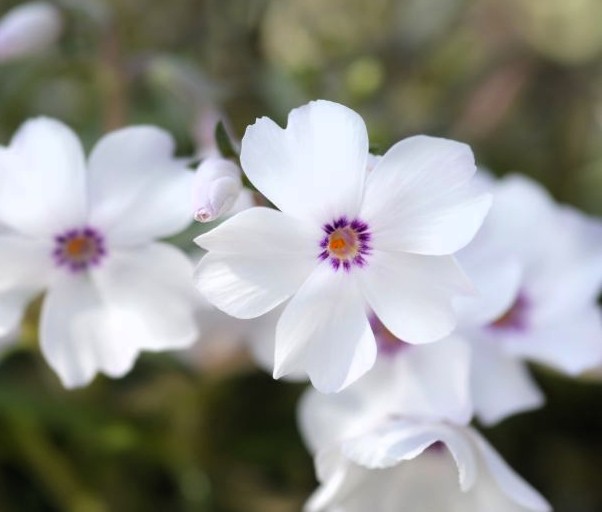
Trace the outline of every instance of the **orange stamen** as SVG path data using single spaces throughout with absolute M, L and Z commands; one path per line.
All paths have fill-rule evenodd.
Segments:
M 69 240 L 65 246 L 66 251 L 69 256 L 74 257 L 80 256 L 86 253 L 89 249 L 89 241 L 83 237 L 73 238 L 74 239 Z
M 339 251 L 345 249 L 346 245 L 346 241 L 342 238 L 332 238 L 329 242 L 329 249 L 335 251 Z

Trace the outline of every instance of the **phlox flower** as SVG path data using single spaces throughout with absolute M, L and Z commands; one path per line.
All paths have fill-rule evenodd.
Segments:
M 117 378 L 130 370 L 139 352 L 180 348 L 190 345 L 197 336 L 194 290 L 191 281 L 192 269 L 188 258 L 175 247 L 155 240 L 180 232 L 190 221 L 190 191 L 192 175 L 173 154 L 174 144 L 170 136 L 158 128 L 143 126 L 127 128 L 108 134 L 99 141 L 86 162 L 80 142 L 70 129 L 58 121 L 41 118 L 24 123 L 7 148 L 0 148 L 0 223 L 6 227 L 0 234 L 0 334 L 11 331 L 20 321 L 27 303 L 46 289 L 46 294 L 42 305 L 39 336 L 42 353 L 67 388 L 87 384 L 98 371 Z
M 316 471 L 320 486 L 306 503 L 304 510 L 308 512 L 396 512 L 400 510 L 411 512 L 433 511 L 442 512 L 545 512 L 550 510 L 548 503 L 508 466 L 488 442 L 475 430 L 468 426 L 472 410 L 469 390 L 470 366 L 470 347 L 458 339 L 451 338 L 428 345 L 409 347 L 398 342 L 388 344 L 386 339 L 381 340 L 378 362 L 367 375 L 338 394 L 325 395 L 309 389 L 302 398 L 299 410 L 299 421 L 302 434 L 315 459 Z
M 473 190 L 471 179 L 475 170 L 472 152 L 464 143 L 424 136 L 411 137 L 394 145 L 368 174 L 368 139 L 365 124 L 359 115 L 344 106 L 325 101 L 316 101 L 290 112 L 286 130 L 264 117 L 248 128 L 242 140 L 241 161 L 244 172 L 257 189 L 280 210 L 258 207 L 239 213 L 195 240 L 207 252 L 197 268 L 197 285 L 208 301 L 232 316 L 243 318 L 258 317 L 288 300 L 276 328 L 274 378 L 293 372 L 307 372 L 314 386 L 325 392 L 339 391 L 372 367 L 376 356 L 375 340 L 366 315 L 367 304 L 394 335 L 411 343 L 429 343 L 450 333 L 456 320 L 451 303 L 453 297 L 472 289 L 451 255 L 467 244 L 480 226 L 490 204 L 489 195 Z
M 543 188 L 527 178 L 515 175 L 490 183 L 494 194 L 494 205 L 481 230 L 473 242 L 458 254 L 459 260 L 479 291 L 479 296 L 458 299 L 459 326 L 457 332 L 471 345 L 472 355 L 471 389 L 476 413 L 484 423 L 493 424 L 511 414 L 541 406 L 544 398 L 528 371 L 525 362 L 531 361 L 547 365 L 568 375 L 576 375 L 602 362 L 602 323 L 597 299 L 602 283 L 600 223 L 569 207 L 557 205 Z

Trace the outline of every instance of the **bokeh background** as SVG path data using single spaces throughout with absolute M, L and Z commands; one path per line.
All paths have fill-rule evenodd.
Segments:
M 402 137 L 417 133 L 445 136 L 471 143 L 480 164 L 499 174 L 518 170 L 542 182 L 556 198 L 602 216 L 602 2 L 596 0 L 180 0 L 56 0 L 65 20 L 62 38 L 39 55 L 0 65 L 0 144 L 6 144 L 22 120 L 43 114 L 63 119 L 81 135 L 88 149 L 102 133 L 126 124 L 153 123 L 174 133 L 182 156 L 209 150 L 216 118 L 225 117 L 235 138 L 258 116 L 267 115 L 283 123 L 289 110 L 311 99 L 325 98 L 348 104 L 366 119 L 375 152 L 382 152 Z M 297 512 L 315 485 L 311 461 L 296 430 L 295 407 L 303 385 L 277 382 L 254 368 L 245 352 L 226 350 L 208 357 L 195 351 L 184 355 L 143 355 L 132 374 L 117 382 L 100 376 L 85 390 L 66 392 L 38 354 L 35 327 L 38 307 L 35 303 L 29 310 L 19 345 L 7 351 L 0 361 L 0 511 L 127 512 L 131 511 Z M 485 433 L 507 460 L 551 501 L 557 512 L 602 512 L 602 388 L 595 374 L 576 382 L 539 368 L 532 368 L 549 399 L 545 409 L 511 418 Z M 187 248 L 198 225 L 176 241 Z M 0 0 L 0 15 L 20 2 Z

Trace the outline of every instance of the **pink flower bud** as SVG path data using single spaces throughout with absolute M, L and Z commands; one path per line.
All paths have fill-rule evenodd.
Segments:
M 6 13 L 0 20 L 0 63 L 40 52 L 58 39 L 62 28 L 62 19 L 59 10 L 51 4 L 46 2 L 31 2 L 15 7 Z
M 215 220 L 230 210 L 238 198 L 242 190 L 241 173 L 237 165 L 229 160 L 218 157 L 209 157 L 202 162 L 197 169 L 193 185 L 193 195 L 194 217 L 198 222 L 206 222 Z

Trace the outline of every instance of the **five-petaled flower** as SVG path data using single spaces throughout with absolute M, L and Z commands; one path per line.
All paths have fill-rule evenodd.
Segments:
M 454 296 L 471 292 L 471 286 L 451 255 L 466 245 L 478 230 L 490 205 L 490 196 L 474 189 L 471 180 L 475 170 L 473 154 L 467 145 L 449 140 L 423 136 L 410 137 L 394 145 L 368 173 L 368 138 L 364 122 L 353 110 L 328 101 L 316 101 L 291 112 L 286 130 L 264 117 L 248 128 L 242 141 L 241 164 L 249 180 L 280 210 L 258 207 L 243 211 L 195 241 L 210 253 L 203 257 L 197 271 L 197 286 L 209 301 L 230 315 L 245 319 L 259 316 L 290 299 L 277 323 L 274 377 L 303 370 L 319 390 L 330 392 L 341 390 L 373 366 L 377 350 L 366 312 L 367 304 L 394 335 L 410 343 L 427 343 L 443 337 L 453 329 L 455 320 L 451 303 Z
M 40 344 L 45 357 L 67 388 L 89 383 L 98 370 L 113 377 L 124 375 L 132 366 L 140 350 L 174 349 L 190 345 L 197 337 L 192 267 L 187 257 L 174 247 L 154 240 L 180 232 L 190 221 L 190 190 L 192 175 L 183 162 L 173 156 L 174 142 L 164 131 L 151 127 L 130 127 L 108 134 L 95 146 L 86 165 L 80 142 L 70 129 L 57 121 L 41 118 L 24 123 L 7 148 L 0 148 L 0 269 L 0 335 L 14 331 L 20 321 L 27 303 L 44 289 L 48 289 L 41 311 Z

